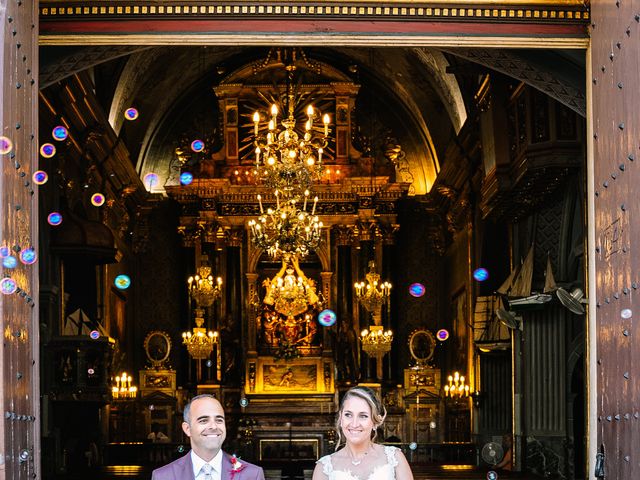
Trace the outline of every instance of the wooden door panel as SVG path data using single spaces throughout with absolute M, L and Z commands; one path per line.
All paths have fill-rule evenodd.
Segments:
M 640 197 L 637 186 L 640 182 L 638 166 L 640 117 L 637 98 L 640 87 L 640 25 L 636 18 L 638 2 L 608 2 L 597 0 L 592 3 L 592 57 L 593 121 L 594 169 L 595 245 L 588 246 L 595 249 L 596 306 L 597 378 L 597 432 L 598 450 L 605 452 L 604 471 L 607 479 L 621 479 L 640 478 L 640 424 L 637 401 L 639 397 L 640 351 L 633 343 L 640 333 L 637 317 L 639 270 Z
M 19 258 L 19 251 L 31 247 L 38 249 L 37 210 L 37 192 L 31 178 L 38 165 L 37 111 L 38 89 L 37 2 L 0 0 L 0 32 L 3 42 L 0 58 L 3 74 L 0 80 L 0 134 L 11 141 L 13 149 L 0 157 L 0 246 L 10 246 L 12 255 Z M 0 424 L 3 433 L 0 437 L 0 455 L 4 461 L 0 465 L 0 478 L 15 479 L 31 479 L 39 476 L 40 443 L 38 337 L 38 264 L 25 265 L 18 261 L 16 268 L 3 268 L 3 276 L 8 276 L 15 281 L 19 290 L 12 294 L 0 295 L 0 317 L 3 339 L 0 349 L 0 401 L 2 405 Z

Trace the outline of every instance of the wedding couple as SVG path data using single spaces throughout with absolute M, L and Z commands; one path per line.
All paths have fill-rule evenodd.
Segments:
M 336 422 L 336 428 L 339 440 L 338 447 L 344 442 L 344 447 L 318 460 L 312 480 L 414 480 L 408 462 L 400 450 L 395 447 L 383 446 L 375 443 L 377 429 L 384 421 L 387 412 L 379 399 L 372 390 L 366 387 L 354 387 L 344 395 Z M 226 428 L 224 411 L 220 402 L 211 395 L 197 395 L 184 409 L 182 429 L 190 439 L 192 450 L 185 456 L 153 472 L 151 480 L 264 480 L 264 474 L 261 468 L 223 452 L 221 448 L 226 436 Z

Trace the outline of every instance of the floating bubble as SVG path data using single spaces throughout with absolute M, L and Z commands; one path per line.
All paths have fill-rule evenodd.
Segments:
M 34 183 L 38 185 L 42 185 L 46 183 L 48 180 L 48 175 L 45 171 L 39 170 L 35 172 L 34 173 L 32 177 Z
M 91 196 L 91 204 L 97 207 L 102 206 L 105 202 L 105 196 L 100 193 L 96 193 Z
M 10 255 L 10 248 L 7 246 L 4 246 L 0 247 L 0 258 L 2 258 L 6 257 Z
M 124 113 L 124 118 L 127 120 L 132 121 L 137 119 L 139 115 L 138 109 L 131 107 L 127 109 L 126 109 Z
M 420 283 L 414 283 L 409 286 L 409 291 L 410 295 L 417 298 L 422 297 L 425 293 L 426 290 L 424 285 Z
M 213 363 L 210 359 L 206 361 L 206 366 L 209 368 L 211 368 L 213 364 Z
M 34 248 L 30 247 L 21 251 L 19 255 L 20 259 L 21 262 L 26 265 L 30 265 L 36 262 L 37 260 L 37 254 Z
M 632 310 L 627 308 L 628 309 L 623 309 L 620 314 L 620 316 L 624 319 L 628 319 L 632 317 Z
M 143 180 L 148 189 L 151 190 L 153 186 L 157 185 L 159 177 L 156 173 L 149 173 L 144 176 Z
M 436 335 L 439 341 L 446 341 L 449 337 L 450 334 L 449 334 L 448 330 L 444 329 L 441 329 L 437 331 Z
M 498 475 L 495 471 L 491 470 L 492 471 L 488 471 L 486 477 L 487 480 L 498 480 Z
M 129 276 L 124 274 L 121 274 L 116 277 L 114 281 L 114 284 L 118 289 L 123 290 L 128 289 L 131 283 L 131 280 Z
M 56 126 L 52 131 L 52 135 L 55 140 L 60 141 L 67 139 L 68 135 L 68 130 L 63 126 Z
M 326 309 L 318 314 L 318 321 L 322 326 L 329 327 L 335 324 L 337 319 L 335 312 L 329 309 Z
M 95 374 L 95 370 L 92 368 L 88 368 L 87 372 L 89 375 L 93 375 Z
M 185 451 L 185 446 L 183 445 L 179 445 L 177 448 L 177 452 L 180 453 L 184 453 Z
M 489 277 L 489 272 L 484 268 L 481 267 L 473 271 L 473 276 L 475 280 L 481 282 L 487 280 Z
M 149 406 L 149 410 L 151 411 L 155 410 L 155 406 L 152 404 L 150 405 Z
M 246 397 L 242 397 L 239 402 L 240 406 L 244 408 L 248 406 L 249 402 L 249 401 Z
M 416 450 L 417 448 L 417 443 L 415 442 L 411 442 L 409 445 L 409 449 L 412 450 Z
M 45 143 L 41 145 L 40 149 L 40 153 L 42 157 L 47 158 L 52 158 L 56 153 L 56 149 L 54 145 L 50 143 Z
M 180 181 L 182 185 L 188 185 L 192 183 L 193 181 L 193 174 L 189 172 L 182 172 L 180 176 Z
M 9 277 L 6 277 L 1 280 L 0 281 L 0 290 L 3 294 L 8 295 L 15 293 L 17 289 L 17 283 L 13 279 Z
M 89 335 L 91 339 L 96 340 L 99 338 L 100 338 L 100 332 L 97 330 L 92 330 Z
M 53 212 L 48 215 L 47 220 L 48 223 L 53 226 L 57 226 L 61 224 L 63 220 L 63 219 L 62 215 L 58 212 Z
M 204 142 L 202 140 L 196 139 L 191 144 L 191 148 L 194 152 L 198 153 L 203 151 L 205 146 Z
M 0 136 L 0 154 L 7 154 L 11 152 L 13 148 L 13 144 L 12 142 L 8 137 L 4 136 Z
M 2 261 L 2 264 L 4 268 L 12 269 L 17 267 L 18 262 L 16 258 L 16 257 L 12 255 L 7 255 L 9 256 L 4 257 Z

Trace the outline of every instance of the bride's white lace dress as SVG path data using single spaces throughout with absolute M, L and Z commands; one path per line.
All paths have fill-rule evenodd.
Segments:
M 369 476 L 361 477 L 349 470 L 335 470 L 332 461 L 331 455 L 323 456 L 318 462 L 322 464 L 323 468 L 323 473 L 326 474 L 329 480 L 396 480 L 395 468 L 398 464 L 396 457 L 397 447 L 385 446 L 384 451 L 386 459 L 386 463 L 381 464 L 374 467 Z

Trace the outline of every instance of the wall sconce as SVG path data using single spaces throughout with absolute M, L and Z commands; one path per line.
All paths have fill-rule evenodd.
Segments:
M 136 398 L 137 394 L 137 387 L 132 385 L 132 377 L 128 376 L 126 372 L 123 372 L 121 376 L 115 378 L 115 383 L 112 387 L 112 396 L 113 400 L 132 400 Z
M 448 385 L 444 385 L 445 395 L 454 399 L 456 398 L 469 397 L 470 389 L 469 385 L 465 384 L 465 377 L 460 375 L 457 371 L 452 375 L 448 375 Z

